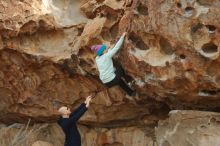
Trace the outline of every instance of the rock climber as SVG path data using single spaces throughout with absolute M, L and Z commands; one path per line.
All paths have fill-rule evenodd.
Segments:
M 95 45 L 91 47 L 91 50 L 95 52 L 96 52 L 97 55 L 95 61 L 96 59 L 96 63 L 99 73 L 99 77 L 103 84 L 104 84 L 109 88 L 113 86 L 118 85 L 130 96 L 135 96 L 135 91 L 131 89 L 128 85 L 129 84 L 131 84 L 132 79 L 130 76 L 126 75 L 123 69 L 120 65 L 115 65 L 113 62 L 113 57 L 121 47 L 124 41 L 124 39 L 127 33 L 125 32 L 120 38 L 118 42 L 116 44 L 112 49 L 108 49 L 106 45 L 105 44 L 99 45 Z M 126 82 L 131 82 L 127 84 Z
M 83 103 L 71 113 L 70 108 L 63 106 L 58 109 L 58 113 L 59 112 L 61 116 L 57 122 L 60 126 L 64 132 L 65 136 L 65 142 L 64 146 L 81 146 L 81 137 L 76 124 L 77 122 L 80 118 L 87 110 L 89 106 L 92 99 L 92 96 L 87 96 L 85 102 Z

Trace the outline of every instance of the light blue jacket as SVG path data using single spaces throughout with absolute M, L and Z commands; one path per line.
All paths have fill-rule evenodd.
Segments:
M 119 40 L 114 47 L 114 48 L 108 50 L 108 52 L 100 56 L 97 56 L 96 58 L 96 62 L 98 69 L 99 73 L 99 77 L 103 83 L 107 83 L 111 81 L 116 77 L 115 70 L 115 69 L 113 65 L 112 57 L 115 55 L 122 45 L 124 40 L 124 36 L 121 36 Z

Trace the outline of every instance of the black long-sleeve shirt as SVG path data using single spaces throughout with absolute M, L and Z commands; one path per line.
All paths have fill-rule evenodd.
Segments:
M 71 113 L 69 118 L 64 118 L 60 117 L 57 123 L 60 125 L 65 134 L 65 142 L 64 146 L 81 146 L 81 137 L 76 125 L 76 123 L 80 118 L 87 110 L 85 103 L 82 103 L 76 110 Z

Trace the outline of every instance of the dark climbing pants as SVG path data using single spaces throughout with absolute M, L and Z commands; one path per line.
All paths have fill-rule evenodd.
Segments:
M 107 83 L 105 83 L 106 86 L 110 88 L 111 87 L 116 86 L 114 85 L 119 85 L 128 95 L 132 96 L 134 92 L 127 84 L 126 82 L 125 84 L 125 81 L 128 82 L 132 81 L 132 78 L 130 76 L 126 75 L 123 69 L 120 64 L 119 64 L 116 62 L 114 62 L 114 67 L 115 65 L 116 70 L 115 72 L 116 76 L 113 80 Z M 124 80 L 122 79 L 123 77 L 124 79 Z

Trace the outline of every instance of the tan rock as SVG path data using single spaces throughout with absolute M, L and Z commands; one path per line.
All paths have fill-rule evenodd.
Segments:
M 156 146 L 155 141 L 151 138 L 152 130 L 151 128 L 130 126 L 130 127 L 107 128 L 89 128 L 85 126 L 78 125 L 81 135 L 82 145 L 87 146 L 122 146 L 126 145 L 135 146 Z M 23 146 L 27 144 L 31 146 L 62 146 L 64 143 L 64 134 L 61 128 L 56 124 L 38 124 L 31 126 L 29 126 L 27 130 L 24 130 L 25 125 L 19 124 L 14 124 L 9 126 L 1 125 L 0 128 L 0 142 L 1 146 L 7 146 L 11 144 L 10 142 L 14 141 L 14 138 L 18 137 L 17 141 L 15 141 L 18 146 Z M 20 132 L 23 136 L 17 136 Z
M 170 112 L 170 116 L 167 120 L 161 121 L 159 123 L 158 128 L 156 128 L 156 135 L 158 146 L 168 146 L 166 145 L 173 146 L 186 146 L 190 145 L 199 146 L 208 146 L 206 145 L 218 146 L 220 142 L 219 140 L 219 136 L 220 132 L 219 131 L 220 128 L 219 123 L 219 114 L 217 113 L 208 112 L 194 111 L 172 111 Z
M 3 44 L 2 38 L 0 36 L 0 50 L 3 49 L 4 45 Z
M 26 53 L 38 56 L 44 56 L 51 59 L 56 62 L 57 62 L 62 59 L 70 58 L 71 54 L 72 47 L 71 45 L 75 43 L 77 40 L 79 29 L 78 27 L 73 27 L 72 29 L 64 30 L 60 30 L 46 31 L 45 33 L 37 32 L 34 34 L 30 36 L 26 35 L 22 35 L 18 38 L 11 39 L 6 41 L 6 47 L 12 48 L 19 51 L 23 51 Z
M 53 16 L 56 22 L 57 23 L 62 26 L 70 26 L 82 23 L 85 23 L 87 20 L 87 18 L 83 16 L 80 12 L 80 3 L 77 1 L 73 1 L 69 0 L 61 1 L 57 2 L 59 1 L 47 0 L 43 0 L 42 3 L 41 8 L 49 14 Z
M 83 2 L 81 2 L 81 4 L 80 8 L 85 15 L 89 18 L 94 18 L 95 16 L 95 15 L 94 11 L 97 6 L 97 4 L 95 0 L 86 0 Z
M 106 5 L 112 8 L 113 9 L 117 10 L 118 9 L 123 9 L 123 7 L 125 3 L 125 1 L 111 0 L 105 0 L 104 3 Z
M 64 136 L 60 127 L 59 128 L 57 124 L 36 124 L 31 126 L 29 125 L 25 125 L 16 123 L 9 126 L 1 125 L 0 128 L 0 142 L 1 146 L 7 146 L 11 145 L 24 146 L 26 145 L 31 146 L 62 146 L 64 142 Z
M 133 127 L 115 128 L 109 130 L 105 128 L 101 128 L 91 129 L 89 130 L 82 127 L 80 127 L 82 135 L 82 139 L 84 139 L 83 144 L 86 146 L 123 146 L 127 145 L 132 146 L 156 146 L 156 144 L 154 140 L 150 137 L 148 137 L 145 133 L 150 133 L 150 128 L 149 131 L 146 131 L 145 132 L 144 128 Z
M 98 42 L 97 42 L 98 40 L 96 42 L 95 38 L 96 40 L 99 36 L 104 26 L 106 19 L 107 18 L 102 17 L 104 18 L 95 18 L 94 20 L 90 20 L 86 25 L 81 36 L 82 40 L 81 38 L 81 44 L 84 45 L 91 45 L 92 43 L 100 43 Z M 92 41 L 94 40 L 95 42 Z
M 31 146 L 54 146 L 52 144 L 44 141 L 38 141 L 34 142 Z

